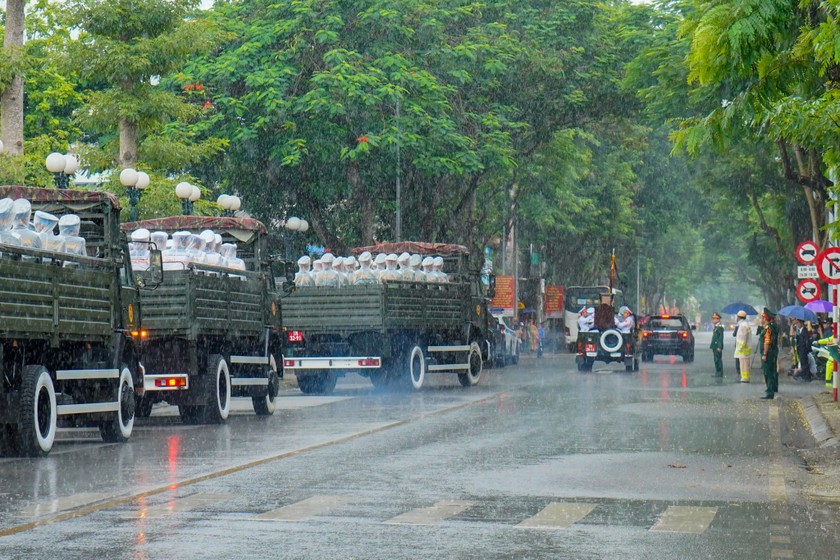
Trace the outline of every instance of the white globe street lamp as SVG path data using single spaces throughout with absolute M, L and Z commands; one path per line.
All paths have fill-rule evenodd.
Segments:
M 201 195 L 201 192 L 199 188 L 187 182 L 181 182 L 176 185 L 175 190 L 176 196 L 181 199 L 182 205 L 182 211 L 184 215 L 192 215 L 193 209 L 193 203 L 200 199 Z
M 65 189 L 69 186 L 70 178 L 77 170 L 79 166 L 78 160 L 74 155 L 70 154 L 65 155 L 57 152 L 54 152 L 49 154 L 45 160 L 45 166 L 54 176 L 54 180 L 55 184 L 58 189 Z
M 121 184 L 127 188 L 130 205 L 130 221 L 135 221 L 137 218 L 137 206 L 142 196 L 142 191 L 150 185 L 150 178 L 148 174 L 144 172 L 139 172 L 132 168 L 125 168 L 120 172 L 119 179 Z
M 288 230 L 292 232 L 305 233 L 309 228 L 309 223 L 305 220 L 294 216 L 286 219 L 283 226 Z M 287 260 L 291 259 L 291 256 L 293 241 L 291 234 L 286 234 L 286 256 Z

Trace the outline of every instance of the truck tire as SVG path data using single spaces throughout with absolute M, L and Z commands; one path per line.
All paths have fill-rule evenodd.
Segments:
M 479 381 L 482 373 L 483 363 L 481 356 L 481 350 L 476 342 L 472 342 L 470 346 L 469 357 L 469 369 L 464 372 L 458 374 L 458 378 L 461 385 L 467 387 L 476 385 Z
M 414 345 L 408 354 L 407 367 L 407 376 L 408 386 L 415 390 L 421 390 L 424 384 L 426 369 L 426 363 L 422 348 L 418 345 Z
M 135 417 L 135 403 L 136 399 L 131 372 L 127 365 L 123 364 L 120 371 L 116 396 L 119 408 L 108 420 L 99 423 L 99 427 L 102 440 L 108 442 L 126 442 L 132 433 Z
M 231 390 L 230 375 L 227 363 L 220 354 L 209 355 L 206 373 L 210 379 L 209 389 L 206 403 L 203 407 L 204 423 L 213 424 L 220 424 L 226 421 L 230 413 Z
M 180 418 L 184 424 L 197 424 L 201 422 L 201 407 L 190 405 L 179 405 L 178 408 Z
M 261 416 L 268 415 L 273 415 L 276 409 L 276 400 L 278 392 L 279 379 L 278 378 L 276 361 L 273 355 L 269 355 L 269 365 L 266 374 L 268 378 L 268 383 L 266 395 L 261 397 L 252 397 L 253 406 L 256 414 Z
M 623 338 L 621 333 L 616 329 L 606 329 L 601 335 L 599 341 L 601 346 L 606 352 L 613 353 L 621 350 L 623 343 Z
M 21 396 L 20 413 L 17 429 L 16 446 L 21 455 L 32 457 L 44 456 L 48 454 L 54 443 L 57 426 L 57 405 L 55 391 L 51 376 L 45 367 L 38 365 L 27 365 L 22 370 Z
M 305 394 L 329 394 L 334 390 L 337 382 L 337 376 L 335 372 L 331 370 L 322 370 L 306 375 L 298 376 L 298 384 L 301 391 Z

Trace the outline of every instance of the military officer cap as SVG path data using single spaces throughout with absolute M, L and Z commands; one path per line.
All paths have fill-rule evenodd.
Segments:
M 776 313 L 770 310 L 766 307 L 764 307 L 763 311 L 763 315 L 767 317 L 768 319 L 772 319 L 776 317 Z
M 714 318 L 721 319 L 721 315 L 719 313 L 715 312 L 712 314 L 712 318 Z

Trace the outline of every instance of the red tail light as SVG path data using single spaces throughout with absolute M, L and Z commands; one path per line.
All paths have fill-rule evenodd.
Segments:
M 155 379 L 155 387 L 184 387 L 188 384 L 186 378 L 167 378 L 165 379 Z
M 292 343 L 299 342 L 303 342 L 304 340 L 303 331 L 288 331 L 286 332 L 288 342 Z
M 688 338 L 688 332 L 686 331 L 678 331 L 678 336 L 682 338 Z
M 361 359 L 359 360 L 358 361 L 358 365 L 362 367 L 379 367 L 381 362 L 377 359 Z
M 643 337 L 647 338 L 647 337 L 651 336 L 651 333 L 647 331 L 644 331 L 643 333 Z

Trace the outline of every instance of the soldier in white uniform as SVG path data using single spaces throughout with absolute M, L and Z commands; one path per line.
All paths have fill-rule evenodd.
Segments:
M 311 260 L 309 256 L 304 255 L 298 259 L 297 263 L 298 267 L 298 271 L 295 276 L 294 281 L 295 285 L 301 287 L 306 287 L 315 285 L 312 273 L 310 271 Z
M 31 203 L 27 200 L 23 199 L 19 199 L 14 201 L 12 209 L 12 233 L 18 240 L 20 245 L 26 248 L 41 249 L 41 238 L 37 233 L 29 229 L 29 223 L 31 215 Z
M 423 260 L 421 264 L 423 269 L 424 275 L 424 281 L 432 283 L 437 283 L 439 280 L 434 270 L 434 258 L 427 255 Z
M 400 279 L 401 275 L 397 269 L 397 262 L 398 258 L 396 254 L 391 253 L 387 255 L 385 259 L 386 269 L 380 272 L 380 281 L 387 281 Z
M 63 237 L 54 233 L 55 228 L 60 219 L 54 215 L 41 211 L 36 211 L 33 223 L 34 231 L 38 233 L 41 239 L 41 249 L 54 252 L 65 252 L 65 241 Z M 51 259 L 45 259 L 45 262 L 51 262 Z
M 151 240 L 151 232 L 145 228 L 141 228 L 132 232 L 130 237 L 131 241 L 129 253 L 130 253 L 131 265 L 133 270 L 143 271 L 148 270 L 149 264 L 149 250 L 150 246 L 147 242 Z
M 412 274 L 412 280 L 419 282 L 425 282 L 425 276 L 424 272 L 420 268 L 422 261 L 422 257 L 418 254 L 411 254 L 409 261 L 409 269 Z
M 336 258 L 330 253 L 325 253 L 320 259 L 323 269 L 315 278 L 315 285 L 319 287 L 332 287 L 336 288 L 340 286 L 338 273 L 333 268 L 333 264 Z
M 594 325 L 594 310 L 589 309 L 585 307 L 579 311 L 578 328 L 579 332 L 589 332 Z
M 18 239 L 11 232 L 13 217 L 13 211 L 14 201 L 10 198 L 5 198 L 0 201 L 0 243 L 13 246 L 19 246 L 20 244 Z
M 378 277 L 371 268 L 370 265 L 372 258 L 371 254 L 366 251 L 359 256 L 358 261 L 360 269 L 354 272 L 353 279 L 354 285 L 369 285 L 378 283 Z
M 634 318 L 631 310 L 626 306 L 622 306 L 619 311 L 619 315 L 616 319 L 616 327 L 623 333 L 631 333 L 635 326 L 635 318 Z
M 434 258 L 434 266 L 435 272 L 441 283 L 445 283 L 449 282 L 448 276 L 443 270 L 444 261 L 442 257 L 438 256 Z
M 86 245 L 85 239 L 79 235 L 80 231 L 81 221 L 78 215 L 69 214 L 61 217 L 59 221 L 59 229 L 60 235 L 64 237 L 65 253 L 82 256 L 87 256 Z M 69 267 L 78 267 L 78 264 L 66 260 L 62 266 Z
M 398 256 L 397 261 L 399 277 L 398 279 L 405 280 L 413 280 L 414 275 L 410 268 L 409 269 L 410 253 L 404 252 Z
M 163 251 L 162 258 L 164 271 L 171 270 L 185 270 L 189 262 L 188 248 L 192 234 L 188 231 L 179 231 L 172 234 L 172 247 Z

